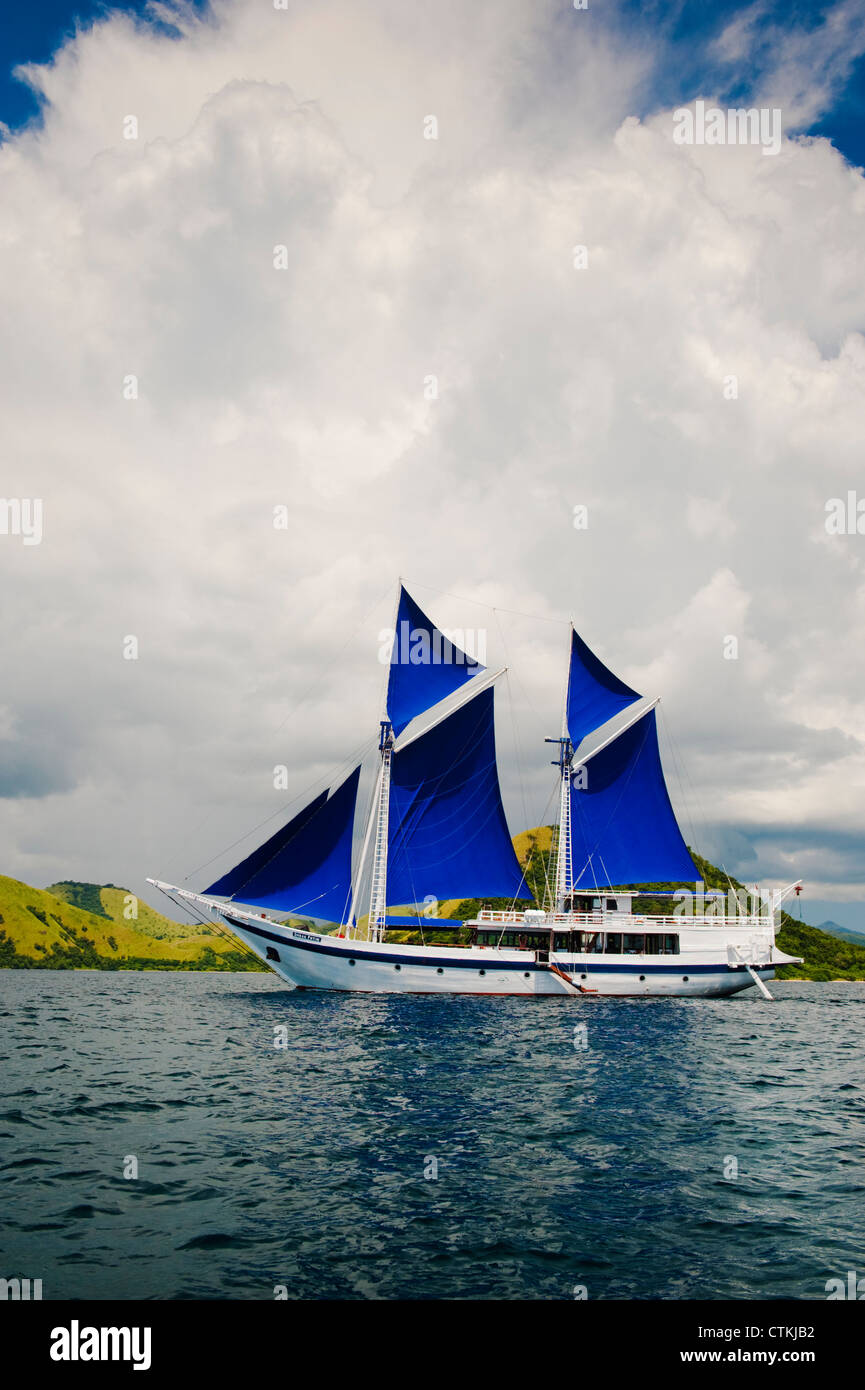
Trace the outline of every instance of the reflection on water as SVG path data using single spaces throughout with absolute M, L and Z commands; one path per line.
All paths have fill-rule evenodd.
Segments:
M 426 998 L 289 992 L 271 977 L 189 974 L 2 971 L 0 977 L 2 1096 L 0 1103 L 0 1161 L 4 1217 L 1 1275 L 43 1278 L 44 1298 L 270 1298 L 279 1284 L 293 1297 L 571 1298 L 580 1283 L 592 1298 L 823 1298 L 826 1279 L 865 1267 L 863 984 L 776 984 L 774 1005 L 748 994 L 722 1001 Z M 139 1179 L 123 1180 L 124 1159 L 138 1157 Z M 274 1047 L 277 1026 L 285 1026 L 285 1048 Z M 586 1024 L 585 1048 L 574 1028 Z

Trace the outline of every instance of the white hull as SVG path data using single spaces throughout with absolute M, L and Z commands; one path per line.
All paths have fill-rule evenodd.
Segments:
M 728 935 L 717 931 L 717 941 L 701 940 L 698 947 L 675 956 L 635 956 L 551 954 L 552 963 L 569 978 L 565 981 L 542 959 L 543 952 L 473 947 L 419 946 L 351 940 L 295 930 L 265 920 L 259 924 L 221 912 L 222 921 L 287 983 L 300 988 L 351 992 L 593 997 L 720 997 L 734 994 L 755 984 L 744 965 L 727 963 Z M 772 979 L 775 965 L 791 959 L 775 951 L 772 964 L 758 963 L 753 967 L 762 980 Z

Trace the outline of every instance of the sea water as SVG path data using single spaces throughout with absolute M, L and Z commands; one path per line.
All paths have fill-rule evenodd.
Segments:
M 0 1167 L 2 1206 L 0 1277 L 41 1279 L 43 1299 L 503 1298 L 508 1299 L 825 1299 L 827 1282 L 865 1273 L 865 983 L 774 983 L 774 1003 L 750 991 L 726 1000 L 507 999 L 292 992 L 270 975 L 1 971 L 0 976 Z

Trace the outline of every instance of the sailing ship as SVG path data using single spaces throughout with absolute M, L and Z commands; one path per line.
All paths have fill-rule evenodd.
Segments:
M 255 850 L 200 893 L 156 879 L 147 880 L 204 919 L 224 925 L 289 985 L 304 989 L 364 992 L 539 996 L 727 996 L 756 984 L 763 993 L 778 964 L 795 962 L 774 944 L 779 903 L 795 886 L 732 906 L 675 888 L 700 879 L 677 822 L 666 786 L 656 724 L 657 699 L 646 699 L 610 671 L 572 627 L 561 734 L 546 741 L 556 747 L 558 812 L 548 901 L 535 907 L 514 849 L 503 806 L 496 753 L 494 700 L 497 682 L 507 668 L 490 671 L 438 628 L 400 583 L 378 747 L 377 777 L 357 850 L 354 845 L 361 764 L 334 789 L 323 790 Z M 507 908 L 483 906 L 468 920 L 430 916 L 430 903 L 495 899 L 511 904 Z M 639 886 L 665 884 L 676 901 L 669 912 L 639 912 Z M 392 939 L 408 927 L 421 937 L 416 945 Z

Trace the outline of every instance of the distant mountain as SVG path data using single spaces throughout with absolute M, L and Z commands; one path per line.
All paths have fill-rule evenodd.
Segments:
M 830 919 L 819 924 L 818 929 L 841 940 L 860 946 L 865 947 L 865 934 L 843 927 Z
M 120 887 L 66 882 L 42 890 L 0 875 L 0 967 L 64 969 L 70 968 L 119 969 L 264 970 L 264 966 L 229 937 L 205 926 L 181 924 L 168 919 Z

